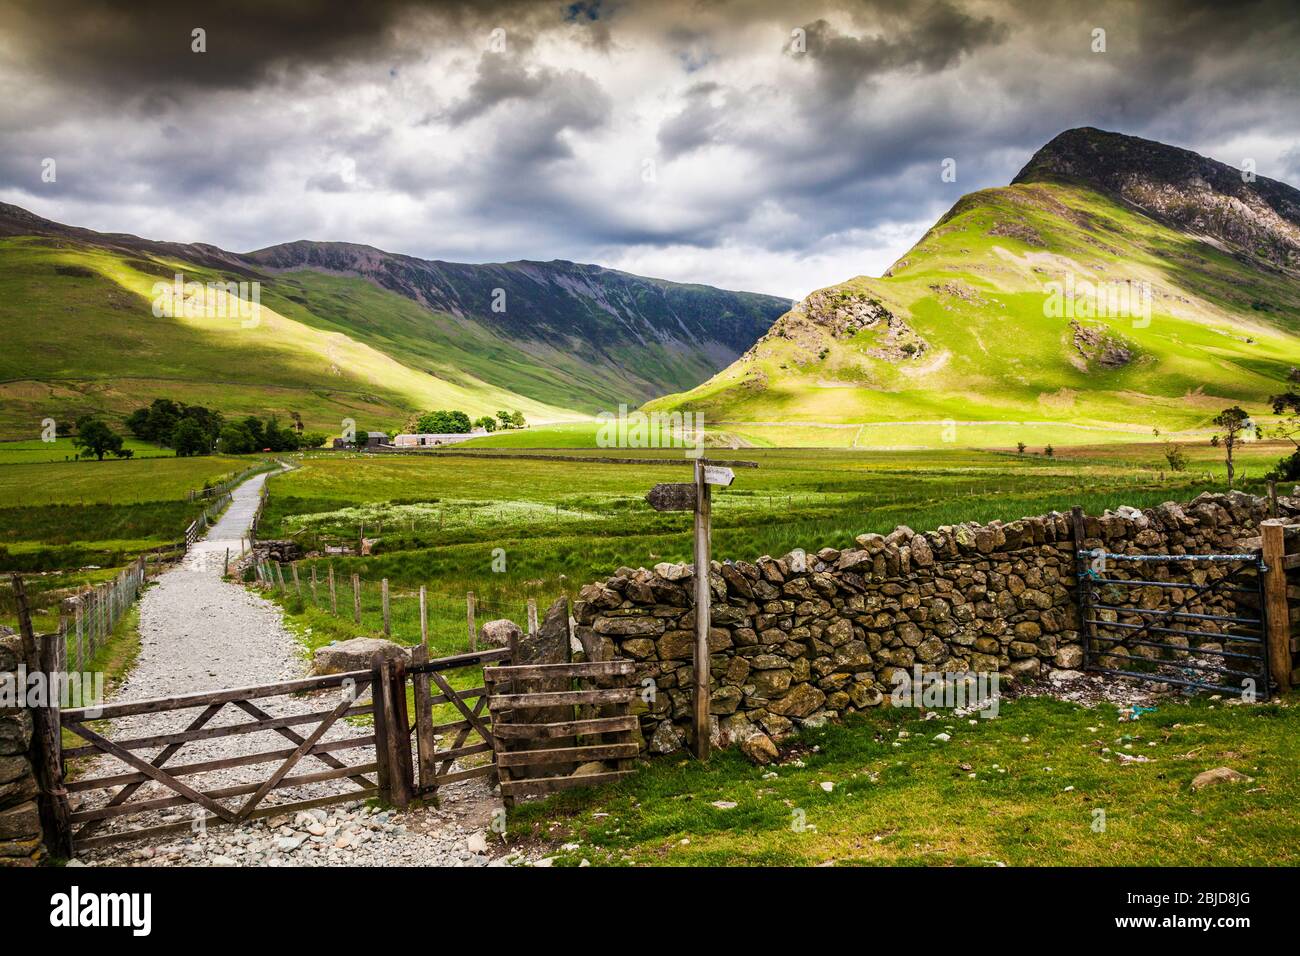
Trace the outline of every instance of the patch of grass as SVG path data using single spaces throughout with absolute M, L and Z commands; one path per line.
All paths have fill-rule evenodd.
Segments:
M 917 710 L 878 709 L 800 736 L 782 765 L 758 769 L 733 750 L 717 754 L 705 765 L 681 754 L 652 759 L 638 775 L 607 789 L 569 792 L 516 808 L 510 820 L 512 838 L 551 842 L 558 865 L 721 865 L 1294 865 L 1300 862 L 1300 819 L 1284 811 L 1300 797 L 1300 712 L 1293 698 L 1282 704 L 1231 706 L 1207 700 L 1169 701 L 1137 722 L 1119 722 L 1113 705 L 1088 708 L 1047 698 L 1004 699 L 997 719 L 975 720 L 937 711 L 926 721 Z M 1252 782 L 1190 791 L 1195 774 L 1224 764 L 1252 777 Z M 1149 762 L 1122 762 L 1119 753 L 1145 757 Z M 580 844 L 575 851 L 557 849 L 568 841 Z M 734 802 L 732 809 L 716 809 L 713 802 Z M 941 731 L 952 736 L 947 743 L 934 740 Z

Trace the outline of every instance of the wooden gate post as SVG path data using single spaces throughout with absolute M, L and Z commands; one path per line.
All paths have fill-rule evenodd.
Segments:
M 376 683 L 372 685 L 380 791 L 381 798 L 399 808 L 408 806 L 413 796 L 414 788 L 406 694 L 406 665 L 404 659 L 384 659 L 382 652 L 377 652 L 372 659 L 372 673 Z
M 33 720 L 33 745 L 34 768 L 39 788 L 38 805 L 46 846 L 55 857 L 68 858 L 72 857 L 72 833 L 67 795 L 63 779 L 58 674 L 63 672 L 67 646 L 61 635 L 47 636 L 40 642 L 34 633 L 24 583 L 18 574 L 12 577 L 22 647 L 26 665 L 31 672 L 43 671 L 46 675 L 48 695 L 43 706 L 30 708 Z
M 1266 638 L 1270 675 L 1279 692 L 1289 691 L 1291 684 L 1291 660 L 1289 611 L 1286 592 L 1284 526 L 1280 520 L 1269 519 L 1261 523 L 1262 557 L 1268 570 L 1265 574 L 1264 589 L 1268 633 Z M 1267 687 L 1262 691 L 1267 695 Z
M 419 792 L 423 795 L 436 795 L 436 742 L 434 738 L 430 698 L 430 679 L 427 673 L 417 673 L 412 677 L 413 691 L 413 705 L 416 711 L 416 724 Z M 413 662 L 417 665 L 428 663 L 429 655 L 427 645 L 421 644 L 413 650 Z M 422 608 L 424 595 L 422 587 L 421 592 Z

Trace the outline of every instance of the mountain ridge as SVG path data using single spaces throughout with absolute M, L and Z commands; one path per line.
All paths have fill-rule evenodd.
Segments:
M 0 204 L 0 282 L 9 295 L 0 308 L 0 324 L 21 347 L 0 358 L 0 395 L 11 414 L 0 416 L 0 428 L 12 417 L 43 416 L 36 396 L 49 386 L 59 395 L 46 411 L 123 413 L 178 381 L 193 380 L 195 396 L 220 383 L 250 379 L 238 402 L 255 410 L 310 414 L 313 407 L 332 408 L 323 427 L 359 411 L 340 395 L 364 395 L 362 415 L 401 419 L 439 399 L 483 414 L 518 406 L 533 420 L 569 420 L 699 383 L 737 357 L 791 303 L 787 299 L 643 277 L 598 266 L 563 261 L 468 264 L 424 260 L 357 244 L 299 241 L 236 254 L 207 243 L 175 243 L 60 224 L 10 204 Z M 258 280 L 263 310 L 273 318 L 261 329 L 223 332 L 139 313 L 151 303 L 150 287 L 177 272 L 194 281 Z M 90 328 L 100 348 L 132 348 L 91 361 L 77 348 Z M 33 314 L 68 325 L 61 335 L 36 337 L 30 323 Z M 285 387 L 301 395 L 302 408 L 283 406 L 277 396 Z M 336 361 L 340 348 L 349 352 L 349 363 Z M 155 333 L 152 341 L 138 333 L 148 326 Z
M 1293 188 L 1270 180 L 1232 185 L 1232 167 L 1161 143 L 1086 128 L 1064 132 L 1034 154 L 1012 184 L 963 195 L 882 277 L 859 276 L 812 293 L 793 306 L 738 361 L 695 389 L 650 402 L 650 409 L 699 411 L 746 442 L 820 443 L 826 426 L 872 425 L 851 442 L 893 446 L 951 442 L 1010 445 L 1023 438 L 1057 440 L 1080 427 L 1129 435 L 1203 427 L 1225 404 L 1265 402 L 1300 360 L 1300 293 L 1291 246 Z M 1148 316 L 1093 314 L 1087 296 L 1117 291 L 1146 291 Z M 965 423 L 958 438 L 916 427 L 937 420 Z M 1057 428 L 1018 429 L 1017 422 L 1059 422 Z M 1058 295 L 1065 287 L 1089 291 L 1079 301 Z M 1073 173 L 1099 150 L 1107 160 Z M 745 424 L 787 421 L 785 428 Z M 1053 300 L 1070 314 L 1054 314 Z

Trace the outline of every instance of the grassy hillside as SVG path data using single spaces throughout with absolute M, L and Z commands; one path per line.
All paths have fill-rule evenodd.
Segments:
M 7 347 L 0 356 L 0 433 L 13 437 L 39 433 L 39 421 L 46 416 L 65 419 L 90 410 L 122 414 L 161 395 L 220 408 L 229 415 L 299 412 L 310 427 L 337 433 L 343 418 L 352 417 L 362 429 L 399 420 L 412 409 L 456 406 L 476 415 L 517 407 L 533 420 L 562 420 L 574 413 L 483 382 L 467 372 L 450 379 L 391 356 L 320 321 L 309 324 L 301 310 L 284 308 L 286 290 L 264 288 L 259 323 L 246 329 L 238 318 L 154 317 L 152 286 L 179 271 L 199 282 L 217 281 L 222 275 L 182 260 L 144 259 L 70 240 L 20 237 L 0 239 L 0 327 L 5 330 Z
M 1095 190 L 1061 183 L 1028 183 L 968 194 L 883 278 L 860 277 L 813 294 L 788 313 L 741 360 L 695 389 L 655 401 L 646 408 L 700 410 L 716 425 L 763 443 L 766 429 L 780 443 L 880 446 L 1099 441 L 1107 430 L 1129 440 L 1152 433 L 1203 429 L 1222 407 L 1237 402 L 1258 413 L 1300 358 L 1300 283 L 1283 271 L 1167 226 Z M 1139 317 L 1052 317 L 1044 313 L 1052 281 L 1064 282 L 1071 273 L 1075 283 L 1125 280 L 1152 284 L 1151 321 Z M 810 426 L 886 423 L 886 428 L 815 430 Z
M 299 415 L 308 427 L 335 435 L 349 417 L 362 429 L 397 428 L 416 411 L 456 407 L 474 416 L 518 409 L 533 423 L 565 422 L 698 383 L 742 353 L 789 304 L 788 300 L 656 280 L 569 262 L 472 265 L 426 261 L 342 243 L 296 242 L 241 256 L 209 246 L 165 243 L 62 225 L 0 203 L 0 326 L 8 346 L 0 358 L 0 439 L 35 439 L 43 417 L 69 420 L 85 412 L 120 416 L 161 396 L 217 408 L 228 415 Z M 258 282 L 260 319 L 160 317 L 153 315 L 155 283 L 170 283 L 179 272 L 186 282 Z

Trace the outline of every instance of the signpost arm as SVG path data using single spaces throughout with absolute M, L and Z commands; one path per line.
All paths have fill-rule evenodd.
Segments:
M 710 664 L 708 641 L 711 622 L 711 596 L 709 578 L 711 562 L 711 507 L 710 486 L 705 480 L 705 460 L 701 458 L 695 461 L 696 498 L 694 528 L 695 640 L 693 659 L 694 683 L 693 707 L 695 735 L 695 754 L 701 760 L 708 759 L 710 752 L 709 694 Z

